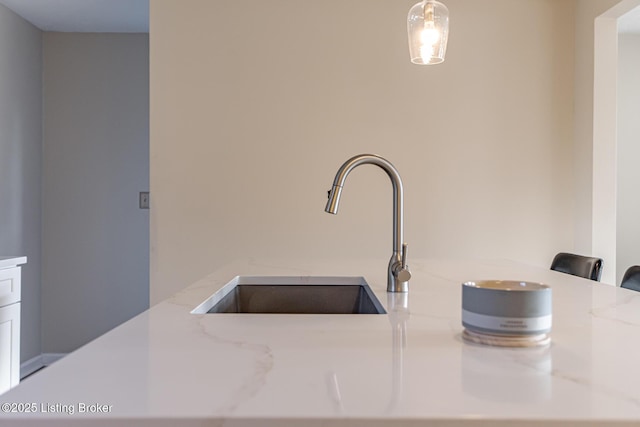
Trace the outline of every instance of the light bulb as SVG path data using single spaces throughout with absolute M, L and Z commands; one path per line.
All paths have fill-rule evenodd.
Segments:
M 433 61 L 433 59 L 435 52 L 435 47 L 436 43 L 440 40 L 440 33 L 435 27 L 433 21 L 426 21 L 423 29 L 420 34 L 420 56 L 423 63 L 427 64 Z
M 425 27 L 421 33 L 420 38 L 422 44 L 433 45 L 437 43 L 440 38 L 440 34 L 438 30 L 434 26 L 433 22 L 425 22 Z

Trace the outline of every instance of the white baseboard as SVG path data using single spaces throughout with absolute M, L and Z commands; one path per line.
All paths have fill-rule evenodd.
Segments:
M 22 363 L 20 367 L 20 377 L 21 379 L 44 367 L 48 366 L 52 364 L 67 355 L 65 353 L 44 353 Z

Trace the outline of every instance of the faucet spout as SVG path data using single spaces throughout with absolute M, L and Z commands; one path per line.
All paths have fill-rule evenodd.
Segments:
M 383 169 L 391 180 L 393 188 L 393 250 L 388 269 L 388 292 L 408 292 L 408 282 L 411 276 L 406 261 L 406 246 L 403 242 L 403 186 L 401 178 L 395 167 L 387 160 L 379 156 L 371 154 L 362 154 L 353 157 L 346 161 L 339 169 L 335 177 L 332 188 L 329 193 L 329 199 L 325 208 L 328 213 L 337 214 L 342 190 L 348 175 L 355 168 L 363 164 L 373 164 Z

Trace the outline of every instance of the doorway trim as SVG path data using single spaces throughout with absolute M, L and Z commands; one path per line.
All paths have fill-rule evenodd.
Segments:
M 607 260 L 607 266 L 603 271 L 602 282 L 616 284 L 616 229 L 617 179 L 617 103 L 618 35 L 617 25 L 618 19 L 640 5 L 640 0 L 624 0 L 619 3 L 595 19 L 594 38 L 594 76 L 593 147 L 592 200 L 592 254 Z

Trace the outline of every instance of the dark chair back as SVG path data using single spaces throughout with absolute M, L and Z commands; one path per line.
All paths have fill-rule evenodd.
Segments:
M 621 283 L 621 287 L 637 291 L 640 291 L 640 266 L 632 266 L 628 268 L 624 275 Z
M 599 258 L 579 255 L 568 253 L 558 253 L 554 258 L 551 265 L 551 270 L 557 271 L 581 277 L 596 281 L 600 280 L 602 268 L 603 260 Z

